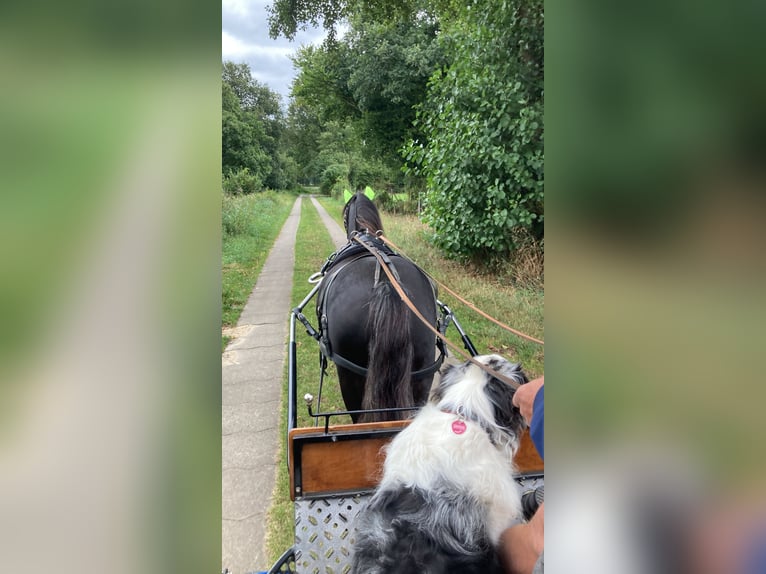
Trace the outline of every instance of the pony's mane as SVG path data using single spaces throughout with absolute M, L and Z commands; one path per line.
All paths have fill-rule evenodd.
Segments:
M 382 221 L 379 213 L 375 205 L 367 196 L 358 191 L 347 203 L 344 207 L 343 218 L 347 234 L 354 230 L 358 231 L 362 231 L 366 230 L 372 233 L 383 229 Z M 353 203 L 355 210 L 355 217 L 353 222 L 349 221 L 349 213 L 351 209 Z

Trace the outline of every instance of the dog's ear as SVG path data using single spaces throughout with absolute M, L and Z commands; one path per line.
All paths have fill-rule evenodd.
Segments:
M 528 378 L 521 368 L 520 363 L 512 363 L 498 355 L 488 355 L 485 360 L 485 364 L 490 368 L 510 378 L 520 384 L 528 383 Z
M 438 402 L 442 400 L 445 390 L 450 386 L 461 379 L 465 371 L 465 365 L 461 364 L 457 365 L 453 364 L 447 364 L 440 372 L 440 378 L 439 383 L 433 390 L 431 394 L 431 398 L 434 402 Z
M 485 392 L 494 408 L 494 413 L 495 421 L 499 426 L 504 428 L 517 435 L 523 430 L 525 423 L 518 408 L 513 405 L 513 398 L 515 391 L 511 386 L 494 377 L 490 377 L 485 387 Z M 513 378 L 522 384 L 527 382 L 526 376 L 519 370 L 522 377 L 518 377 L 514 376 Z

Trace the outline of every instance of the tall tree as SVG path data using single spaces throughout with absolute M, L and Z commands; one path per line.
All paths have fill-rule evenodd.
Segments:
M 343 40 L 317 47 L 303 47 L 293 59 L 299 73 L 291 88 L 295 106 L 307 109 L 324 123 L 333 122 L 352 127 L 358 141 L 356 168 L 348 168 L 352 179 L 365 177 L 383 182 L 384 186 L 396 185 L 401 176 L 402 159 L 399 154 L 400 148 L 418 132 L 413 132 L 414 108 L 425 97 L 429 75 L 444 62 L 437 39 L 438 23 L 424 14 L 413 14 L 407 19 L 396 19 L 383 22 L 370 22 L 359 16 L 351 20 L 349 31 Z
M 234 173 L 246 167 L 259 188 L 260 184 L 274 188 L 281 187 L 284 178 L 282 172 L 284 160 L 280 153 L 280 139 L 285 125 L 280 105 L 280 99 L 277 94 L 253 78 L 248 65 L 224 62 L 222 69 L 222 163 L 224 175 Z
M 298 167 L 297 177 L 300 182 L 309 185 L 317 185 L 321 173 L 315 164 L 319 151 L 317 143 L 323 130 L 323 124 L 316 112 L 307 106 L 298 104 L 295 100 L 291 100 L 286 119 L 286 127 L 283 136 L 284 147 L 295 162 Z
M 352 56 L 351 72 L 347 81 L 352 96 L 361 113 L 363 136 L 370 147 L 370 154 L 383 159 L 397 169 L 402 165 L 399 150 L 414 134 L 415 105 L 422 103 L 426 96 L 428 79 L 434 71 L 446 63 L 437 38 L 439 26 L 434 19 L 425 15 L 414 15 L 406 20 L 397 20 L 380 23 L 369 23 L 360 19 L 351 29 L 344 39 Z
M 425 219 L 435 231 L 437 243 L 450 254 L 481 259 L 504 257 L 530 238 L 541 239 L 543 232 L 544 147 L 543 140 L 543 0 L 488 0 L 479 5 L 475 3 L 466 5 L 464 16 L 442 36 L 452 64 L 432 77 L 427 101 L 420 106 L 417 123 L 426 137 L 411 141 L 405 153 L 412 169 L 427 178 Z

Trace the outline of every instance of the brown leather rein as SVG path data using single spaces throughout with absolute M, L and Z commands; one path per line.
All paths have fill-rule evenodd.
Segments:
M 492 376 L 510 385 L 513 389 L 517 389 L 520 384 L 499 372 L 494 370 L 480 362 L 468 354 L 455 343 L 442 334 L 426 319 L 422 315 L 406 294 L 377 249 L 364 241 L 359 233 L 353 233 L 351 239 L 355 241 L 361 245 L 375 257 L 394 288 L 401 299 L 420 321 L 440 339 L 448 346 L 464 359 L 474 364 Z
M 463 298 L 448 287 L 424 271 L 428 277 L 451 295 L 477 313 L 504 329 L 520 337 L 540 345 L 544 345 L 544 341 L 521 332 L 501 322 L 488 314 L 484 312 L 469 301 Z M 400 254 L 404 255 L 400 248 L 391 241 L 380 231 L 375 235 L 387 245 Z

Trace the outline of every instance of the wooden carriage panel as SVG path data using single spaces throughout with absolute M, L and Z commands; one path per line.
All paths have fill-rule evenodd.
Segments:
M 290 431 L 288 446 L 290 450 L 290 491 L 292 501 L 297 497 L 313 497 L 337 494 L 368 491 L 374 489 L 380 479 L 385 456 L 382 448 L 402 429 L 408 425 L 410 421 L 390 421 L 386 422 L 330 426 L 326 435 L 323 427 L 300 428 Z M 545 468 L 529 436 L 525 430 L 515 461 L 519 474 L 543 473 Z
M 302 428 L 294 429 L 289 433 L 291 498 L 298 496 L 312 496 L 370 490 L 374 488 L 380 479 L 384 455 L 381 449 L 410 421 L 386 421 L 388 422 L 332 425 L 326 435 L 323 427 Z
M 517 468 L 518 473 L 523 474 L 536 474 L 544 472 L 544 463 L 536 449 L 529 434 L 529 430 L 525 429 L 521 440 L 520 447 L 514 458 L 514 462 Z

